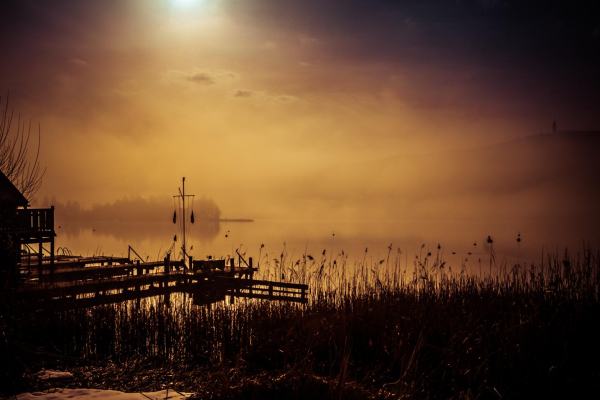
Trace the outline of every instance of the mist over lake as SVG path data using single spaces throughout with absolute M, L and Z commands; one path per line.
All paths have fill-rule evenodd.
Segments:
M 600 132 L 565 131 L 551 134 L 533 135 L 495 145 L 466 149 L 457 154 L 452 151 L 399 156 L 366 163 L 362 162 L 336 166 L 287 180 L 266 192 L 249 191 L 239 202 L 248 204 L 236 209 L 246 209 L 252 204 L 264 202 L 269 208 L 257 206 L 246 214 L 232 216 L 256 219 L 252 222 L 235 222 L 219 220 L 225 215 L 233 215 L 205 194 L 187 202 L 187 213 L 195 212 L 196 222 L 187 224 L 189 253 L 199 260 L 206 257 L 229 258 L 238 250 L 249 257 L 276 258 L 284 251 L 292 259 L 305 255 L 335 257 L 343 251 L 353 260 L 377 262 L 390 256 L 399 258 L 411 268 L 416 257 L 440 257 L 456 270 L 464 266 L 470 271 L 478 271 L 481 265 L 489 265 L 492 254 L 487 239 L 492 238 L 494 250 L 493 266 L 540 262 L 549 253 L 557 255 L 582 253 L 587 246 L 598 248 L 600 244 L 600 188 L 600 161 L 596 156 L 600 143 Z M 181 226 L 170 223 L 173 213 L 180 216 L 182 203 L 175 203 L 168 196 L 144 198 L 137 195 L 84 209 L 78 202 L 50 199 L 56 205 L 58 228 L 57 245 L 80 255 L 127 255 L 130 245 L 145 259 L 161 259 L 170 248 L 174 257 L 180 257 L 182 243 Z M 49 203 L 47 195 L 42 202 Z
M 522 221 L 468 221 L 462 220 L 429 222 L 415 221 L 326 221 L 259 220 L 252 222 L 198 222 L 193 225 L 188 236 L 188 246 L 194 246 L 188 253 L 195 258 L 205 258 L 208 254 L 215 258 L 232 257 L 237 249 L 257 262 L 261 245 L 265 245 L 261 257 L 278 258 L 284 249 L 292 259 L 301 258 L 303 254 L 319 257 L 325 249 L 328 259 L 332 253 L 335 257 L 343 251 L 349 255 L 349 260 L 361 262 L 365 259 L 374 262 L 388 258 L 388 246 L 392 244 L 391 257 L 397 257 L 398 247 L 402 252 L 401 261 L 412 269 L 415 256 L 425 257 L 430 251 L 435 259 L 438 253 L 437 246 L 441 246 L 440 256 L 455 270 L 460 270 L 462 260 L 469 270 L 477 272 L 479 268 L 479 258 L 484 267 L 489 266 L 490 248 L 486 241 L 488 235 L 492 237 L 497 265 L 504 262 L 508 264 L 539 262 L 549 253 L 562 256 L 567 248 L 571 254 L 583 253 L 584 247 L 589 245 L 596 249 L 600 243 L 597 226 L 593 221 L 586 222 L 532 220 Z M 62 223 L 57 232 L 56 246 L 66 247 L 74 254 L 86 256 L 97 255 L 128 256 L 128 246 L 132 246 L 142 257 L 154 260 L 161 256 L 172 246 L 174 235 L 178 234 L 176 226 L 168 222 L 72 222 Z M 180 253 L 181 238 L 179 237 L 173 253 L 174 258 Z M 520 231 L 521 235 L 520 251 L 516 239 Z

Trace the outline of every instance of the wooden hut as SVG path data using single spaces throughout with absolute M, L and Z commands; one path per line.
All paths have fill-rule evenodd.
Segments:
M 5 259 L 0 261 L 5 270 L 11 267 L 20 267 L 22 263 L 22 252 L 27 249 L 29 254 L 34 253 L 37 257 L 38 271 L 41 276 L 42 268 L 44 244 L 49 242 L 50 248 L 48 252 L 50 256 L 49 262 L 50 272 L 53 272 L 54 262 L 54 240 L 56 235 L 54 228 L 54 207 L 48 208 L 29 208 L 29 202 L 5 175 L 0 170 L 0 233 L 4 247 L 8 246 L 13 247 L 8 249 L 4 248 L 2 253 Z

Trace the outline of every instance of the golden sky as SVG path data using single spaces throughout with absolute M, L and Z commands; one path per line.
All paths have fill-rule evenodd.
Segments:
M 432 154 L 489 145 L 550 130 L 554 117 L 564 129 L 599 129 L 597 107 L 600 23 L 581 3 L 567 7 L 558 2 L 517 3 L 496 1 L 437 2 L 237 0 L 69 1 L 8 1 L 0 7 L 0 43 L 2 50 L 0 86 L 3 96 L 10 90 L 10 106 L 25 117 L 40 122 L 42 129 L 42 163 L 48 167 L 40 195 L 56 194 L 59 199 L 78 199 L 86 206 L 132 194 L 150 196 L 175 194 L 183 175 L 191 192 L 213 196 L 227 217 L 286 216 L 286 197 L 298 195 L 298 186 L 348 165 L 373 165 L 389 157 L 410 154 Z M 319 202 L 319 193 L 304 195 L 306 204 Z M 331 185 L 336 185 L 348 178 L 341 172 Z M 401 182 L 406 171 L 399 170 L 396 177 Z M 318 184 L 305 190 L 320 191 Z

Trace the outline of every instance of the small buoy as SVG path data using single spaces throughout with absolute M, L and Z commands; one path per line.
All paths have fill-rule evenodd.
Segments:
M 177 240 L 177 235 L 175 235 L 173 240 L 176 242 Z
M 175 225 L 176 221 L 176 211 L 174 211 L 173 218 L 173 222 Z
M 194 224 L 195 220 L 194 216 L 194 212 L 192 210 L 191 217 L 191 223 Z

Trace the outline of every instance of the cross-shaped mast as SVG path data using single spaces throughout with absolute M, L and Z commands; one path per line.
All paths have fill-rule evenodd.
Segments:
M 182 220 L 183 240 L 182 247 L 184 259 L 184 263 L 187 262 L 187 258 L 186 237 L 186 222 L 185 203 L 186 197 L 193 197 L 196 195 L 185 195 L 185 176 L 182 179 L 182 188 L 179 188 L 179 195 L 172 196 L 175 198 L 181 198 L 183 206 L 182 216 Z

